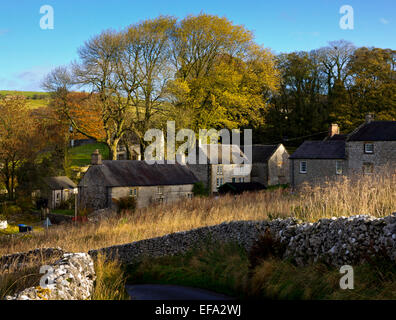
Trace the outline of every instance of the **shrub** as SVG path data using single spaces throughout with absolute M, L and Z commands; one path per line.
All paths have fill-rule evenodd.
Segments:
M 69 210 L 74 208 L 75 199 L 74 196 L 71 196 L 69 199 L 61 201 L 59 205 L 58 204 L 57 209 L 61 209 L 64 210 L 69 209 Z
M 4 216 L 9 218 L 11 216 L 22 213 L 22 209 L 19 206 L 5 203 L 3 203 L 1 210 L 1 212 Z
M 128 197 L 122 197 L 118 199 L 112 199 L 115 204 L 116 204 L 118 209 L 118 213 L 133 212 L 135 211 L 137 203 L 135 197 L 131 197 L 127 196 Z
M 270 232 L 269 228 L 267 228 L 264 233 L 265 234 L 260 235 L 259 239 L 254 243 L 249 252 L 249 256 L 248 256 L 250 264 L 250 269 L 253 269 L 260 264 L 265 260 L 269 258 L 281 258 L 285 252 L 286 246 L 279 241 L 273 238 Z
M 193 189 L 194 196 L 209 196 L 209 191 L 202 182 L 198 182 L 194 184 Z
M 20 208 L 22 212 L 28 212 L 33 209 L 34 205 L 32 200 L 31 197 L 25 197 L 27 196 L 22 197 L 22 196 L 16 199 L 16 205 Z

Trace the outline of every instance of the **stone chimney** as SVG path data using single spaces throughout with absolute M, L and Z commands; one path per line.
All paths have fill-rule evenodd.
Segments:
M 97 149 L 92 153 L 91 158 L 91 165 L 101 165 L 102 163 L 102 158 L 101 154 L 100 154 L 98 149 Z
M 372 122 L 374 119 L 374 115 L 373 113 L 369 113 L 367 114 L 366 114 L 365 118 L 365 122 L 368 123 Z
M 331 124 L 329 128 L 329 134 L 328 132 L 329 137 L 333 137 L 335 135 L 339 134 L 340 132 L 338 124 Z

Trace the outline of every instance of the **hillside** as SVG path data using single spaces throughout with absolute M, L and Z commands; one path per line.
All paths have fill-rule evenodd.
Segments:
M 0 96 L 13 95 L 22 95 L 22 96 L 26 97 L 29 106 L 33 109 L 43 107 L 47 105 L 49 100 L 49 93 L 45 92 L 25 91 L 4 90 L 0 90 Z

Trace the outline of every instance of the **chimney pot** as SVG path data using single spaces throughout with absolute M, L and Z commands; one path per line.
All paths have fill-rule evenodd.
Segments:
M 335 135 L 339 134 L 340 132 L 338 124 L 331 124 L 329 128 L 329 137 L 333 137 Z
M 91 158 L 91 164 L 94 165 L 101 165 L 102 163 L 102 158 L 101 154 L 100 154 L 98 149 L 97 149 L 92 153 Z

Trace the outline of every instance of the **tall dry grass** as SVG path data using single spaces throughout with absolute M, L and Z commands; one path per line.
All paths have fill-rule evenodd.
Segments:
M 212 225 L 234 220 L 257 220 L 289 217 L 293 216 L 306 221 L 312 221 L 322 218 L 367 214 L 379 217 L 388 215 L 396 211 L 396 173 L 394 169 L 381 175 L 364 176 L 356 177 L 352 179 L 344 178 L 336 182 L 328 182 L 321 186 L 311 187 L 305 187 L 297 191 L 286 189 L 267 190 L 262 192 L 246 194 L 239 196 L 225 196 L 217 198 L 197 198 L 187 201 L 182 201 L 171 205 L 157 206 L 139 210 L 127 216 L 95 224 L 88 224 L 64 226 L 53 226 L 48 232 L 34 233 L 28 237 L 20 238 L 4 237 L 0 239 L 0 255 L 16 252 L 21 252 L 40 247 L 53 247 L 57 246 L 73 252 L 83 251 L 160 236 L 174 232 Z

